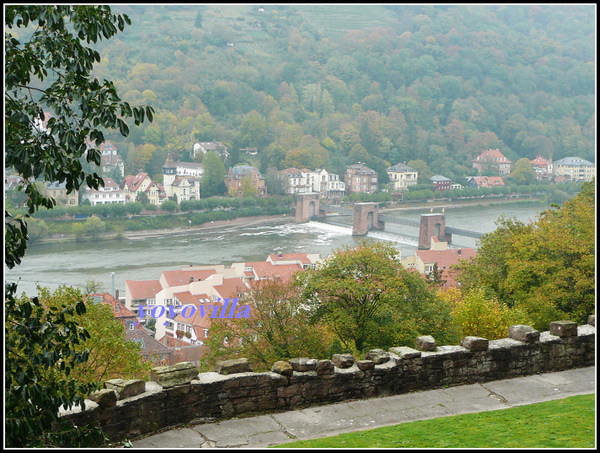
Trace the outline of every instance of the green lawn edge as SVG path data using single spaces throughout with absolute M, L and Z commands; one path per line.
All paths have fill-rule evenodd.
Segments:
M 562 399 L 511 408 L 451 416 L 411 422 L 317 439 L 289 442 L 271 448 L 595 448 L 595 394 L 588 394 L 569 397 Z

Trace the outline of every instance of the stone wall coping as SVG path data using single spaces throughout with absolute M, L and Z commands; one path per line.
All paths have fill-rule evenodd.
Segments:
M 502 339 L 490 340 L 489 343 L 488 350 L 509 349 L 515 347 L 528 347 L 531 345 L 528 343 L 508 338 L 504 338 Z
M 118 406 L 122 406 L 139 399 L 142 399 L 154 394 L 159 394 L 165 390 L 161 385 L 156 382 L 152 381 L 147 381 L 145 384 L 145 391 L 137 395 L 118 400 L 116 404 Z M 187 385 L 186 383 L 182 385 Z
M 317 360 L 318 366 L 328 364 L 327 373 L 315 371 L 295 371 L 288 377 L 272 371 L 223 374 L 214 371 L 198 373 L 187 382 L 167 387 L 153 381 L 145 382 L 143 393 L 116 401 L 116 405 L 104 408 L 92 400 L 85 399 L 85 412 L 79 406 L 68 410 L 61 408 L 59 416 L 67 416 L 74 422 L 101 424 L 108 438 L 113 439 L 150 433 L 161 427 L 199 421 L 223 419 L 276 410 L 291 410 L 302 405 L 326 404 L 345 399 L 368 398 L 390 393 L 394 394 L 439 387 L 443 385 L 458 385 L 579 367 L 595 363 L 595 326 L 585 324 L 577 327 L 577 336 L 560 337 L 547 331 L 540 332 L 539 342 L 526 342 L 508 338 L 490 340 L 487 351 L 472 351 L 461 345 L 441 345 L 434 351 L 420 351 L 407 347 L 394 347 L 386 354 L 391 359 L 375 365 L 376 360 L 358 360 L 352 355 L 337 358 L 355 361 L 348 369 L 335 366 L 331 360 Z M 375 356 L 381 352 L 374 350 Z
M 577 327 L 577 336 L 594 336 L 596 331 L 594 326 L 593 326 L 589 324 L 584 324 L 586 325 L 581 325 Z
M 561 337 L 552 334 L 548 331 L 545 331 L 540 333 L 539 343 L 561 343 L 562 341 Z

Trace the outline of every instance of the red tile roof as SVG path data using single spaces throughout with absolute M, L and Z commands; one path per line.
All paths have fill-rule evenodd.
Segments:
M 294 273 L 304 270 L 301 264 L 294 264 L 276 265 L 270 262 L 261 261 L 263 262 L 253 262 L 245 263 L 245 267 L 252 267 L 258 279 L 280 278 L 284 281 L 289 280 Z
M 282 254 L 281 257 L 277 254 L 270 254 L 268 258 L 275 264 L 278 261 L 282 261 L 299 260 L 303 264 L 312 264 L 311 260 L 308 258 L 308 254 L 304 253 L 289 253 L 285 254 Z
M 150 280 L 142 281 L 126 280 L 126 284 L 129 289 L 132 299 L 143 299 L 154 298 L 158 292 L 159 292 L 163 289 L 159 281 L 160 280 Z
M 87 295 L 88 299 L 100 298 L 101 302 L 110 306 L 112 311 L 116 318 L 122 321 L 125 326 L 124 320 L 130 318 L 134 319 L 138 316 L 131 311 L 124 305 L 119 301 L 111 295 L 107 293 L 96 293 Z
M 456 264 L 461 260 L 469 259 L 476 256 L 476 251 L 472 248 L 463 248 L 461 249 L 450 249 L 441 251 L 431 250 L 417 250 L 416 254 L 422 262 L 426 264 L 431 263 L 437 263 L 440 270 L 447 269 L 452 265 Z
M 193 281 L 204 280 L 213 274 L 217 274 L 217 271 L 213 269 L 207 270 L 177 270 L 163 271 L 162 275 L 165 279 L 168 287 L 186 285 L 190 283 L 190 278 L 193 278 Z

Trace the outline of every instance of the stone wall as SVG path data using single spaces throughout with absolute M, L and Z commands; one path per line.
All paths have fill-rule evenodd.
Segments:
M 107 383 L 107 389 L 91 396 L 96 402 L 86 400 L 86 411 L 64 414 L 79 426 L 92 422 L 100 424 L 106 436 L 112 441 L 127 439 L 182 424 L 210 422 L 235 417 L 355 399 L 397 394 L 446 386 L 452 386 L 595 365 L 595 323 L 592 316 L 589 324 L 580 326 L 566 321 L 551 322 L 549 331 L 538 332 L 528 326 L 511 326 L 508 338 L 490 341 L 479 337 L 466 337 L 459 346 L 437 346 L 432 336 L 418 337 L 415 348 L 398 347 L 385 351 L 378 349 L 369 352 L 362 361 L 348 354 L 333 355 L 332 360 L 300 358 L 276 363 L 270 372 L 252 372 L 246 358 L 218 363 L 215 372 L 201 373 L 189 362 L 153 369 L 151 382 L 114 380 Z

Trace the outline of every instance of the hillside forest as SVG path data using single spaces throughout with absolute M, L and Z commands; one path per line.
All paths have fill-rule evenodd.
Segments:
M 420 172 L 421 180 L 438 173 L 455 180 L 475 174 L 470 161 L 484 150 L 497 148 L 512 161 L 541 155 L 554 160 L 573 155 L 595 162 L 595 7 L 591 5 L 296 5 L 117 5 L 112 10 L 129 15 L 133 23 L 111 40 L 97 43 L 102 59 L 94 71 L 96 78 L 113 80 L 122 98 L 133 105 L 151 105 L 155 110 L 155 121 L 133 128 L 126 140 L 116 134 L 107 134 L 126 161 L 126 175 L 144 171 L 161 180 L 161 169 L 169 152 L 177 153 L 181 160 L 189 160 L 193 142 L 221 141 L 232 153 L 228 165 L 243 163 L 255 165 L 264 173 L 270 168 L 325 168 L 342 176 L 346 165 L 362 161 L 379 173 L 381 183 L 387 183 L 386 168 L 399 162 L 408 162 Z M 256 157 L 239 151 L 249 147 L 259 148 Z

